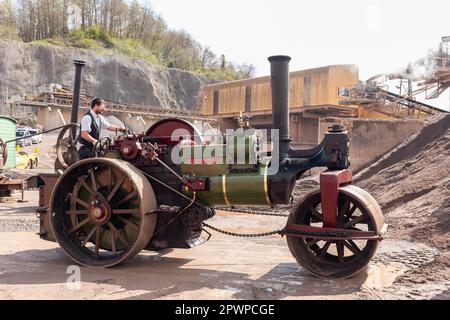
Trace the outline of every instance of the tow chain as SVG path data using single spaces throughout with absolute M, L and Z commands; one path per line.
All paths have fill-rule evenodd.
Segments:
M 282 229 L 272 231 L 268 232 L 251 234 L 250 233 L 244 234 L 231 232 L 214 227 L 204 222 L 202 222 L 203 227 L 206 227 L 217 232 L 230 236 L 239 237 L 255 238 L 258 237 L 265 237 L 277 234 L 282 234 Z M 245 213 L 249 214 L 269 216 L 277 216 L 286 217 L 289 215 L 285 214 L 269 213 L 264 213 L 256 211 L 252 211 L 232 209 L 227 208 L 213 207 L 214 210 L 220 210 L 225 211 Z M 155 181 L 181 196 L 187 199 L 192 200 L 185 195 L 174 189 L 163 182 L 159 180 L 142 170 L 141 171 L 142 173 Z
M 282 229 L 272 231 L 268 232 L 251 234 L 246 234 L 230 232 L 225 230 L 219 229 L 208 224 L 202 221 L 202 225 L 215 231 L 226 235 L 237 237 L 245 237 L 252 238 L 261 237 L 265 237 L 277 234 L 282 234 Z
M 215 210 L 231 212 L 238 213 L 243 213 L 253 215 L 270 216 L 287 217 L 290 215 L 289 214 L 269 212 L 263 212 L 250 210 L 242 209 L 236 209 L 220 207 L 214 207 Z
M 237 233 L 228 231 L 214 227 L 202 221 L 202 225 L 215 231 L 229 236 L 254 238 L 259 237 L 265 237 L 277 234 L 282 234 L 282 229 L 261 233 L 256 233 L 252 234 L 248 233 Z M 216 210 L 225 211 L 229 212 L 242 213 L 254 215 L 269 216 L 288 217 L 288 214 L 276 213 L 271 213 L 255 211 L 251 210 L 239 209 L 235 209 L 219 207 L 215 207 L 212 209 Z

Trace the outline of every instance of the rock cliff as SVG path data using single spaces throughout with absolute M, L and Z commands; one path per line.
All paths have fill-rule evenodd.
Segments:
M 75 48 L 70 48 L 48 45 L 39 45 L 0 40 L 0 101 L 3 101 L 7 92 L 10 97 L 14 95 L 25 95 L 41 85 L 47 85 L 53 83 L 59 84 L 72 89 L 75 69 L 72 63 L 74 59 L 87 61 L 87 66 L 83 69 L 82 86 L 82 91 L 91 96 L 100 96 L 107 100 L 122 103 L 145 105 L 167 108 L 193 110 L 196 105 L 195 98 L 198 94 L 201 86 L 214 81 L 189 72 L 152 66 L 147 61 L 109 55 L 100 55 L 93 51 Z

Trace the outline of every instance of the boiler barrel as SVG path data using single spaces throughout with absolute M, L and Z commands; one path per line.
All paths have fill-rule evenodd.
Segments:
M 261 165 L 260 172 L 252 173 L 246 173 L 218 175 L 209 177 L 209 191 L 197 191 L 197 196 L 200 201 L 209 205 L 269 205 L 271 204 L 269 196 L 268 184 L 267 167 Z M 187 192 L 186 188 L 184 191 Z

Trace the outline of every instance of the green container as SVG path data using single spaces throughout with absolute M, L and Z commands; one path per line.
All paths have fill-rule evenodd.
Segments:
M 12 140 L 16 138 L 16 121 L 13 119 L 6 116 L 0 116 L 0 138 L 5 142 L 9 140 Z M 2 166 L 6 169 L 11 168 L 15 168 L 16 164 L 15 151 L 16 144 L 13 142 L 7 144 L 8 150 L 8 157 L 7 162 Z

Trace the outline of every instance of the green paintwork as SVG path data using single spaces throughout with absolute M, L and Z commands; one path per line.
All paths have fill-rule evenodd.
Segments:
M 251 172 L 257 164 L 258 142 L 258 134 L 254 131 L 236 131 L 227 137 L 228 145 L 192 146 L 182 147 L 181 156 L 184 160 L 181 165 L 181 171 L 183 175 L 201 177 L 206 177 L 209 181 L 209 190 L 196 192 L 198 199 L 204 203 L 211 205 L 270 205 L 266 192 L 264 175 L 266 164 L 258 164 L 258 172 Z M 223 181 L 225 175 L 225 186 L 227 202 L 224 193 L 224 186 Z M 193 159 L 197 159 L 198 163 L 192 163 Z M 238 174 L 236 170 L 242 170 Z
M 266 195 L 264 185 L 264 175 L 265 165 L 261 165 L 259 173 L 233 174 L 225 175 L 226 191 L 227 198 L 230 205 L 269 205 Z M 209 182 L 209 190 L 205 191 L 197 192 L 198 199 L 202 202 L 209 205 L 227 205 L 223 190 L 223 175 L 218 175 L 214 176 L 208 176 Z
M 8 117 L 0 116 L 0 138 L 4 141 L 12 140 L 16 138 L 16 121 Z M 14 142 L 7 144 L 8 148 L 8 157 L 7 162 L 4 166 L 5 169 L 11 168 L 15 168 L 16 164 L 15 153 L 16 155 L 15 148 L 16 146 Z
M 229 160 L 233 164 L 243 164 L 256 163 L 256 157 L 258 150 L 258 133 L 254 130 L 250 130 L 246 131 L 239 129 L 227 137 L 227 155 Z

